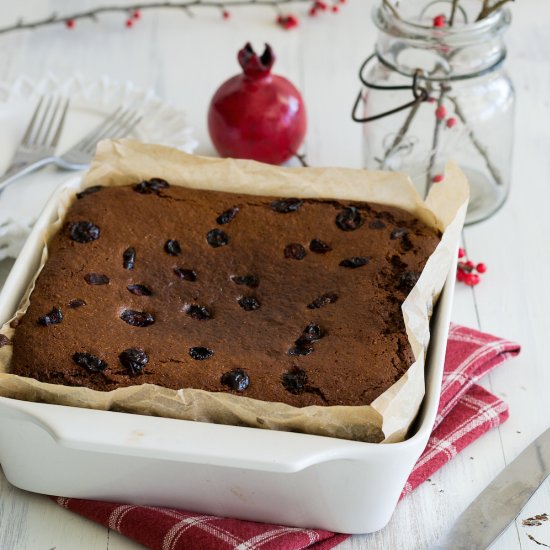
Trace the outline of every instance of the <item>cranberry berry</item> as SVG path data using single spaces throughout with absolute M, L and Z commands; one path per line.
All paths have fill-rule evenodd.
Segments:
M 338 295 L 335 293 L 325 293 L 311 302 L 311 303 L 307 305 L 307 309 L 317 309 L 325 306 L 332 303 L 336 302 L 338 299 Z
M 104 274 L 98 273 L 89 273 L 84 276 L 85 281 L 90 285 L 98 286 L 103 285 L 109 284 L 109 277 Z
M 301 393 L 306 390 L 308 378 L 306 371 L 297 366 L 293 366 L 292 369 L 284 373 L 281 377 L 281 381 L 286 390 L 293 394 L 297 394 Z
M 332 247 L 326 243 L 318 239 L 313 239 L 310 243 L 309 247 L 311 251 L 320 254 L 324 254 L 332 250 Z
M 120 317 L 123 321 L 132 326 L 139 327 L 146 327 L 153 324 L 155 320 L 154 316 L 150 313 L 133 310 L 128 309 L 123 311 L 120 315 Z
M 131 247 L 128 247 L 123 253 L 123 267 L 126 269 L 130 270 L 134 268 L 135 264 L 136 257 L 136 253 L 135 248 Z
M 108 364 L 104 361 L 96 356 L 92 354 L 83 352 L 78 352 L 72 355 L 73 361 L 79 366 L 91 372 L 102 372 L 107 368 Z
M 73 222 L 69 227 L 69 234 L 71 239 L 76 242 L 83 243 L 87 243 L 98 239 L 100 235 L 100 231 L 99 227 L 91 222 L 87 221 Z
M 173 239 L 169 239 L 171 240 L 167 240 L 164 246 L 164 249 L 166 253 L 172 256 L 179 256 L 181 253 L 181 248 L 180 244 L 177 240 Z
M 152 294 L 152 290 L 148 287 L 146 285 L 140 284 L 131 284 L 127 286 L 127 290 L 131 293 L 138 296 L 151 296 Z
M 230 277 L 233 282 L 238 285 L 242 285 L 254 288 L 258 287 L 259 283 L 258 277 L 254 275 L 245 275 L 243 276 L 232 276 Z
M 209 245 L 215 248 L 225 246 L 229 243 L 229 236 L 225 232 L 221 230 L 216 228 L 217 229 L 213 229 L 207 233 L 207 241 Z
M 143 349 L 139 348 L 129 348 L 120 353 L 119 358 L 120 363 L 128 370 L 130 374 L 135 375 L 140 373 L 147 364 L 149 360 L 147 355 Z
M 63 319 L 63 317 L 61 309 L 57 307 L 53 307 L 50 312 L 38 318 L 38 323 L 43 326 L 48 326 L 54 324 L 59 324 Z
M 223 225 L 228 223 L 232 221 L 238 213 L 240 209 L 238 208 L 240 207 L 236 206 L 225 211 L 216 218 L 216 222 L 220 225 Z
M 301 244 L 297 243 L 290 243 L 285 247 L 284 252 L 284 257 L 288 259 L 301 260 L 306 256 L 306 250 Z
M 246 390 L 249 385 L 249 377 L 247 373 L 242 369 L 238 368 L 239 369 L 234 369 L 225 373 L 221 376 L 221 383 L 236 391 L 242 391 Z
M 363 224 L 363 220 L 361 216 L 360 211 L 355 206 L 351 206 L 345 208 L 337 215 L 335 220 L 336 224 L 341 230 L 346 231 L 352 231 L 358 229 Z
M 289 213 L 297 211 L 302 205 L 303 201 L 299 199 L 295 198 L 287 198 L 273 201 L 270 205 L 271 209 L 276 212 L 281 213 Z
M 210 348 L 202 347 L 198 347 L 193 347 L 189 348 L 189 355 L 195 360 L 205 360 L 213 356 L 214 352 Z

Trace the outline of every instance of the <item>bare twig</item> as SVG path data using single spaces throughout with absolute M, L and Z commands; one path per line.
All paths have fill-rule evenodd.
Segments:
M 391 4 L 390 0 L 383 0 L 383 3 L 388 9 L 392 14 L 395 18 L 400 19 L 400 16 L 396 8 Z
M 435 163 L 439 141 L 439 135 L 443 121 L 443 118 L 436 117 L 432 145 L 428 167 L 426 173 L 426 195 L 431 185 L 433 178 L 433 174 L 432 174 Z M 441 84 L 440 91 L 437 101 L 437 108 L 442 107 L 448 88 L 445 84 Z
M 497 0 L 494 4 L 490 5 L 489 0 L 484 0 L 481 11 L 475 21 L 479 21 L 487 17 L 492 13 L 497 10 L 503 7 L 507 3 L 515 0 Z
M 305 167 L 309 167 L 309 165 L 306 161 L 306 156 L 307 155 L 303 154 L 296 153 L 295 156 L 304 168 Z
M 384 155 L 381 161 L 381 168 L 384 169 L 385 168 L 385 164 L 388 158 L 393 152 L 401 143 L 406 135 L 409 129 L 412 122 L 413 121 L 422 102 L 420 98 L 411 108 L 403 124 L 399 130 L 391 145 L 384 151 Z
M 446 97 L 454 106 L 456 115 L 466 127 L 467 134 L 473 145 L 485 161 L 487 168 L 497 185 L 502 185 L 502 180 L 498 170 L 491 160 L 486 148 L 479 139 L 470 125 L 456 98 L 447 95 L 450 90 L 449 84 L 441 83 L 437 106 L 442 106 Z M 386 163 L 390 155 L 398 148 L 405 138 L 422 102 L 418 101 L 412 107 L 390 146 L 386 148 L 381 159 L 377 158 L 382 168 L 386 168 Z M 426 172 L 426 194 L 433 181 L 433 171 L 436 161 L 438 150 L 441 129 L 444 122 L 443 118 L 436 118 L 429 160 Z M 491 0 L 483 0 L 481 10 L 476 20 L 481 20 L 500 8 L 508 2 L 513 0 L 498 0 L 491 4 Z M 466 23 L 468 20 L 467 15 L 460 4 L 460 0 L 449 0 L 451 4 L 451 10 L 449 18 L 449 26 L 453 25 L 457 11 L 462 14 Z M 397 10 L 389 0 L 383 0 L 383 4 L 395 17 L 400 18 Z M 431 84 L 428 77 L 426 84 L 431 91 Z
M 495 165 L 492 162 L 484 145 L 479 140 L 473 130 L 470 126 L 467 119 L 458 102 L 457 98 L 450 96 L 447 98 L 453 103 L 455 110 L 457 116 L 465 126 L 467 128 L 468 136 L 474 146 L 478 151 L 485 161 L 488 169 L 497 185 L 502 185 L 502 180 L 499 172 Z
M 449 19 L 449 26 L 453 26 L 456 13 L 458 6 L 458 0 L 452 0 L 451 11 Z
M 549 545 L 539 541 L 535 539 L 532 535 L 528 534 L 527 533 L 527 537 L 538 545 L 540 546 L 544 546 L 550 548 L 550 546 Z
M 487 10 L 491 0 L 483 0 L 482 2 L 482 6 L 480 12 L 480 14 Z
M 55 13 L 46 17 L 32 21 L 19 20 L 14 24 L 0 28 L 0 35 L 19 30 L 31 29 L 56 24 L 71 22 L 86 19 L 96 20 L 98 14 L 119 13 L 131 14 L 132 12 L 157 9 L 173 9 L 186 12 L 188 15 L 192 14 L 191 8 L 210 8 L 224 11 L 228 8 L 238 8 L 252 5 L 276 8 L 282 5 L 295 4 L 314 4 L 314 0 L 183 0 L 185 1 L 147 2 L 142 2 L 131 5 L 119 5 L 101 6 L 90 10 L 74 12 L 70 14 L 60 16 Z

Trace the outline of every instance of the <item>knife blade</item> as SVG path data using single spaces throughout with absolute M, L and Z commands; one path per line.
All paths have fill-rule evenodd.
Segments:
M 449 532 L 434 546 L 432 550 L 485 550 L 506 528 L 519 514 L 524 506 L 550 473 L 550 427 L 536 439 L 489 484 L 459 517 Z

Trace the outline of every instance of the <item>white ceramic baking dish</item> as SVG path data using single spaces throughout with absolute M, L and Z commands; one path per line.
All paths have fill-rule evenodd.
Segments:
M 0 398 L 0 461 L 7 479 L 16 486 L 30 491 L 53 495 L 183 508 L 198 512 L 301 527 L 322 528 L 343 533 L 364 533 L 379 530 L 389 521 L 406 480 L 427 442 L 437 411 L 455 279 L 453 264 L 432 319 L 432 334 L 426 369 L 426 395 L 412 435 L 404 442 L 389 444 L 372 444 L 325 437 L 75 408 Z M 59 189 L 46 206 L 13 268 L 0 295 L 0 325 L 11 318 L 40 260 L 42 231 L 56 218 Z M 63 186 L 76 187 L 80 184 L 76 178 Z

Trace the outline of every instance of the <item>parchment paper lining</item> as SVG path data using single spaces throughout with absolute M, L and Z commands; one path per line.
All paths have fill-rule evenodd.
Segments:
M 235 395 L 191 389 L 172 390 L 148 384 L 123 388 L 108 392 L 50 384 L 9 374 L 12 345 L 0 347 L 0 395 L 18 399 L 105 410 L 111 410 L 182 419 L 307 433 L 370 442 L 396 442 L 404 439 L 424 396 L 424 362 L 430 337 L 429 321 L 433 307 L 442 288 L 455 253 L 467 206 L 468 186 L 464 175 L 452 163 L 446 167 L 444 183 L 434 186 L 426 202 L 422 202 L 406 175 L 395 173 L 329 168 L 281 168 L 248 161 L 191 156 L 174 149 L 126 140 L 101 142 L 95 159 L 79 190 L 94 185 L 127 185 L 153 177 L 164 178 L 174 185 L 261 195 L 341 199 L 373 202 L 401 207 L 414 214 L 426 223 L 443 231 L 442 241 L 429 259 L 419 280 L 402 306 L 408 335 L 416 360 L 401 379 L 369 405 L 349 407 L 341 406 L 295 408 L 286 404 L 265 402 Z M 67 210 L 75 199 L 73 187 L 61 190 L 57 220 L 43 233 L 42 259 L 38 273 L 26 273 L 32 280 L 13 319 L 18 319 L 26 311 L 35 280 L 47 257 L 47 242 L 59 228 Z M 0 331 L 11 339 L 15 331 L 7 321 Z

